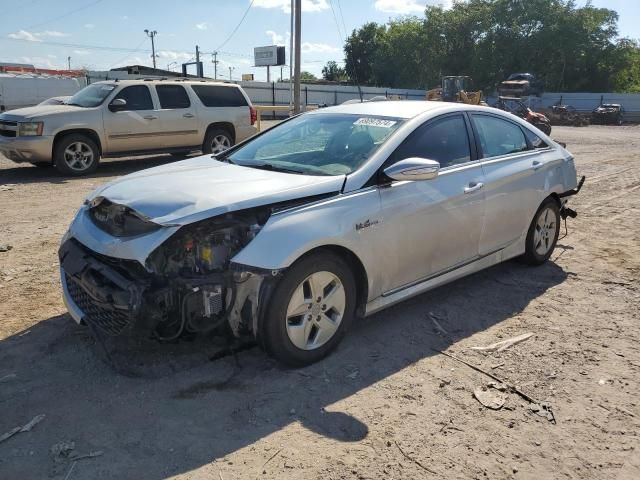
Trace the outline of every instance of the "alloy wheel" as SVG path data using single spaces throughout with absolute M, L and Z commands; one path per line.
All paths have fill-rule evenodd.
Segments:
M 537 254 L 544 257 L 549 251 L 552 248 L 557 228 L 556 217 L 555 213 L 549 206 L 540 212 L 535 226 L 534 235 L 534 247 Z
M 329 341 L 336 333 L 344 315 L 346 306 L 346 294 L 343 284 L 337 276 L 330 272 L 321 271 L 312 274 L 302 281 L 293 294 L 288 304 L 286 316 L 286 328 L 288 336 L 293 345 L 302 350 L 312 350 L 320 347 Z
M 227 136 L 223 135 L 217 135 L 212 139 L 211 146 L 211 153 L 216 154 L 220 153 L 229 148 L 230 148 L 231 144 L 230 140 Z
M 94 153 L 90 146 L 83 142 L 77 141 L 68 145 L 64 151 L 64 160 L 69 168 L 75 171 L 83 171 L 89 169 L 94 160 Z

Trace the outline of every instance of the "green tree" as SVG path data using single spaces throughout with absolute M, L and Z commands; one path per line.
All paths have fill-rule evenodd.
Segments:
M 300 74 L 300 80 L 303 82 L 310 82 L 318 80 L 316 76 L 311 73 L 307 71 L 302 71 Z
M 452 7 L 446 10 L 437 6 L 427 6 L 423 17 L 402 17 L 383 25 L 368 23 L 352 33 L 345 43 L 346 69 L 355 81 L 369 85 L 409 88 L 413 87 L 430 88 L 439 85 L 442 75 L 471 75 L 477 86 L 489 92 L 512 72 L 531 72 L 544 81 L 548 90 L 563 91 L 633 91 L 637 88 L 640 48 L 639 42 L 618 38 L 618 15 L 614 10 L 593 7 L 590 2 L 579 8 L 574 0 L 454 0 Z
M 325 80 L 330 81 L 343 81 L 347 80 L 347 77 L 345 69 L 341 67 L 334 61 L 330 61 L 322 68 L 322 75 Z

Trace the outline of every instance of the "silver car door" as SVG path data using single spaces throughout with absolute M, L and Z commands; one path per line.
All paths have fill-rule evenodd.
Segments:
M 147 85 L 133 85 L 125 87 L 117 93 L 111 101 L 107 109 L 103 110 L 103 120 L 108 152 L 128 152 L 162 147 L 157 143 L 160 136 L 159 116 L 154 104 L 149 89 Z M 114 111 L 114 102 L 117 98 L 125 100 L 127 104 Z
M 478 256 L 478 248 L 484 210 L 483 172 L 469 138 L 470 125 L 464 115 L 457 113 L 438 117 L 417 128 L 390 157 L 383 168 L 405 158 L 420 157 L 438 161 L 442 165 L 439 175 L 432 180 L 391 182 L 380 188 L 383 219 L 380 226 L 377 241 L 385 246 L 386 258 L 381 259 L 385 264 L 388 273 L 383 291 L 389 292 L 420 280 L 436 276 L 472 260 Z
M 503 248 L 518 240 L 522 235 L 526 233 L 532 217 L 539 204 L 538 198 L 540 189 L 544 189 L 544 160 L 541 149 L 532 148 L 527 142 L 524 132 L 519 125 L 504 118 L 485 113 L 475 114 L 471 115 L 475 133 L 478 140 L 482 166 L 485 176 L 485 188 L 486 204 L 485 221 L 480 241 L 479 251 L 481 255 L 491 253 Z

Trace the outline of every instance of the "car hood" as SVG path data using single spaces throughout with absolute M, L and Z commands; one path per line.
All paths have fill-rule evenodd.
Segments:
M 100 187 L 86 198 L 89 203 L 100 196 L 114 203 L 127 206 L 153 222 L 163 225 L 183 225 L 233 211 L 318 195 L 339 192 L 343 186 L 346 176 L 315 176 L 285 173 L 232 165 L 217 161 L 208 155 L 145 170 L 126 176 Z
M 73 105 L 38 105 L 36 106 L 16 109 L 8 111 L 0 115 L 0 119 L 15 121 L 26 119 L 40 118 L 52 115 L 63 113 L 65 114 L 77 111 L 85 111 L 88 109 Z

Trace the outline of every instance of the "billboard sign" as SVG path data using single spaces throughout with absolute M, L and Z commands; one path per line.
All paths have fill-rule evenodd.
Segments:
M 280 66 L 286 64 L 285 46 L 281 46 L 271 45 L 273 46 L 255 47 L 254 50 L 254 61 L 256 67 L 265 66 Z

